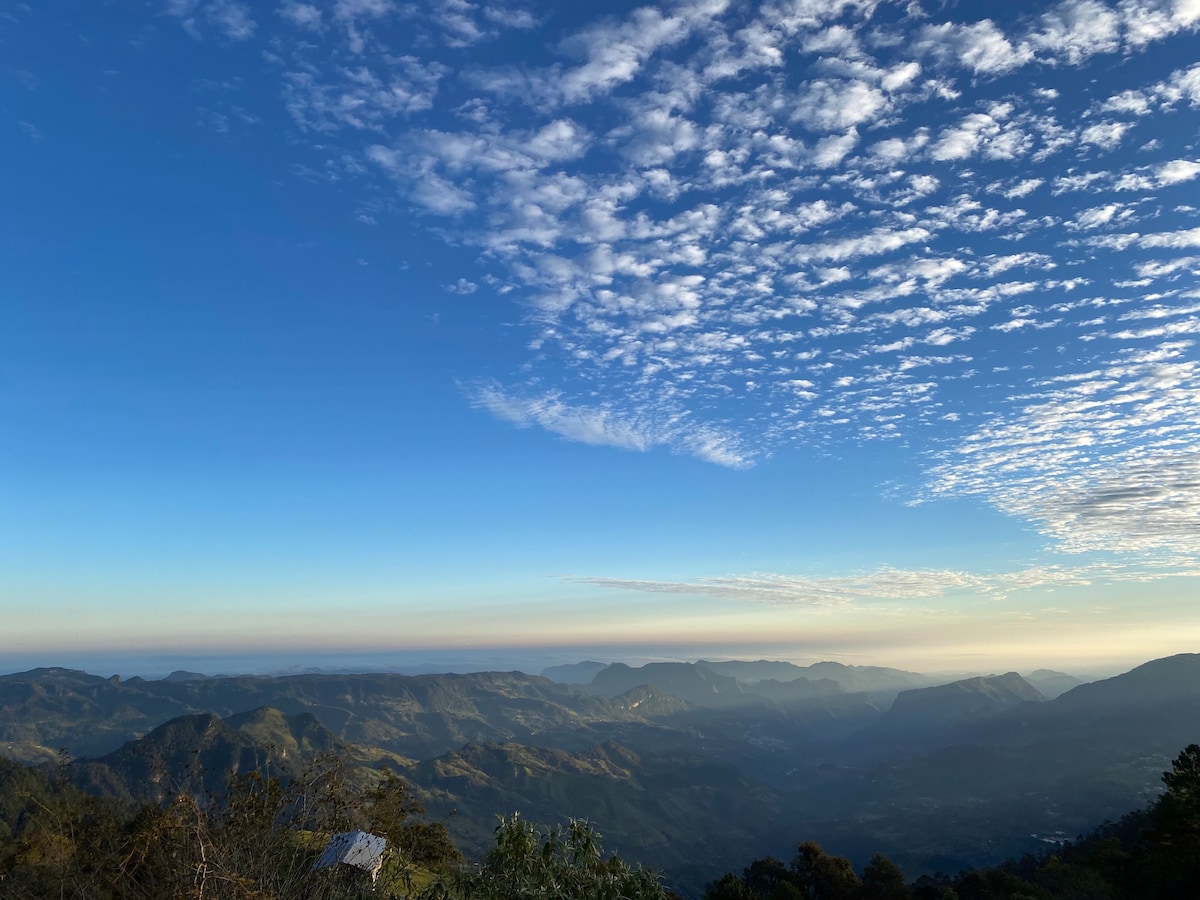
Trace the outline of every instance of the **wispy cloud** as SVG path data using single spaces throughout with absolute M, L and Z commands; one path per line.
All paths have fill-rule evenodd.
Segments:
M 932 496 L 981 496 L 1003 511 L 1034 522 L 1065 552 L 1091 551 L 1200 553 L 1200 364 L 1186 356 L 1193 342 L 1178 337 L 1200 331 L 1194 312 L 1160 308 L 1151 332 L 1114 334 L 1113 341 L 1147 337 L 1162 341 L 1155 349 L 1123 352 L 1098 369 L 1044 381 L 1018 413 L 993 419 L 943 455 L 933 472 Z
M 1098 563 L 1087 566 L 1038 566 L 1004 572 L 983 574 L 947 569 L 910 570 L 883 568 L 857 575 L 845 576 L 799 576 L 776 574 L 707 577 L 688 581 L 655 581 L 600 577 L 571 578 L 572 582 L 610 589 L 711 598 L 733 602 L 748 602 L 791 607 L 825 607 L 849 605 L 901 604 L 957 596 L 982 596 L 997 599 L 1025 591 L 1129 582 L 1143 583 L 1164 578 L 1200 575 L 1197 565 L 1181 561 L 1165 561 L 1156 567 L 1130 567 L 1109 563 Z
M 185 29 L 195 37 L 201 37 L 205 31 L 214 31 L 222 37 L 235 41 L 244 41 L 253 37 L 258 27 L 249 7 L 234 0 L 166 0 L 166 13 L 178 18 Z
M 567 404 L 555 392 L 534 398 L 512 396 L 497 384 L 478 385 L 471 393 L 472 402 L 499 418 L 521 427 L 537 426 L 572 441 L 642 451 L 663 447 L 695 456 L 705 461 L 733 468 L 744 468 L 753 464 L 752 455 L 742 448 L 736 436 L 719 428 L 688 422 L 684 413 L 660 420 L 647 416 L 632 416 L 610 404 L 587 407 Z

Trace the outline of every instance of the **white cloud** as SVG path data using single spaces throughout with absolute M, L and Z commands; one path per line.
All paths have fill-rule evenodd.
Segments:
M 478 288 L 477 284 L 461 276 L 455 283 L 445 286 L 446 291 L 463 296 L 473 294 Z
M 1083 210 L 1076 215 L 1070 226 L 1081 229 L 1092 229 L 1107 225 L 1113 221 L 1115 216 L 1123 209 L 1122 204 L 1114 203 L 1099 207 Z
M 552 393 L 534 397 L 516 397 L 493 383 L 477 387 L 472 393 L 472 404 L 520 427 L 537 426 L 572 441 L 645 452 L 660 447 L 692 455 L 705 461 L 732 468 L 745 468 L 753 465 L 753 455 L 741 447 L 739 439 L 731 433 L 712 426 L 696 426 L 683 415 L 658 418 L 641 415 L 632 415 L 609 404 L 588 407 L 565 403 L 560 394 Z
M 913 59 L 896 65 L 884 74 L 880 81 L 880 85 L 884 91 L 894 92 L 910 86 L 921 73 L 921 65 Z
M 916 51 L 929 54 L 945 65 L 964 65 L 977 73 L 994 74 L 1007 72 L 1031 62 L 1035 51 L 1027 44 L 1014 45 L 990 19 L 967 25 L 952 23 L 923 26 L 914 44 Z
M 690 120 L 663 109 L 649 109 L 641 113 L 636 120 L 627 127 L 616 129 L 609 135 L 610 139 L 615 139 L 623 153 L 638 166 L 652 168 L 670 163 L 677 155 L 696 149 L 701 141 L 698 130 Z M 714 166 L 720 166 L 725 160 L 725 155 L 715 151 L 720 158 L 712 157 Z
M 888 107 L 888 101 L 883 92 L 860 80 L 843 80 L 835 81 L 819 79 L 809 83 L 795 100 L 793 115 L 811 131 L 820 132 L 844 131 L 873 120 Z
M 982 113 L 975 113 L 964 118 L 958 125 L 944 129 L 930 148 L 930 156 L 937 161 L 953 161 L 967 158 L 977 153 L 981 147 L 997 139 L 1001 134 L 1001 126 L 992 116 Z
M 310 30 L 319 31 L 322 26 L 322 11 L 316 6 L 308 3 L 296 2 L 296 0 L 290 0 L 277 9 L 279 15 L 291 24 L 297 27 Z
M 499 21 L 478 4 L 449 3 L 435 13 L 375 0 L 318 6 L 321 16 L 279 14 L 295 50 L 279 53 L 287 107 L 308 136 L 320 175 L 350 185 L 385 176 L 394 192 L 371 184 L 371 219 L 417 213 L 471 262 L 471 280 L 446 272 L 436 281 L 457 294 L 484 283 L 506 307 L 530 350 L 506 380 L 472 389 L 470 401 L 506 422 L 581 443 L 675 453 L 737 468 L 792 446 L 887 440 L 897 446 L 978 446 L 973 433 L 1042 434 L 1046 443 L 972 457 L 946 452 L 933 496 L 973 496 L 1034 524 L 1065 547 L 1066 501 L 1042 486 L 1100 472 L 1097 461 L 1071 455 L 1076 442 L 1111 418 L 1129 425 L 1106 459 L 1121 467 L 1142 428 L 1164 428 L 1151 412 L 1125 420 L 1123 410 L 1176 404 L 1174 388 L 1124 379 L 1120 399 L 1047 432 L 1034 407 L 1054 408 L 1053 389 L 1028 385 L 1053 363 L 1066 373 L 1135 346 L 1194 338 L 1197 316 L 1180 297 L 1193 270 L 1165 259 L 1199 243 L 1176 196 L 1200 175 L 1182 136 L 1167 128 L 1200 93 L 1200 66 L 1121 85 L 1121 70 L 1106 70 L 1104 83 L 1129 89 L 1091 96 L 1097 53 L 1139 53 L 1156 25 L 1143 17 L 1134 29 L 1130 4 L 1063 3 L 1002 29 L 995 22 L 957 23 L 955 8 L 879 31 L 872 4 L 795 0 L 753 8 L 681 3 L 599 21 L 559 40 L 540 30 L 521 36 L 522 57 L 505 56 Z M 1120 153 L 1131 134 L 1164 139 L 1131 162 Z M 402 50 L 387 45 L 402 24 L 423 35 Z M 448 51 L 445 41 L 483 42 L 487 51 Z M 1062 80 L 1052 67 L 1081 69 Z
M 1098 53 L 1114 53 L 1121 47 L 1121 21 L 1117 13 L 1099 0 L 1065 0 L 1042 16 L 1038 27 L 1030 36 L 1030 41 L 1044 58 L 1053 59 L 1064 57 L 1069 64 L 1078 65 L 1088 57 Z
M 805 245 L 797 248 L 795 254 L 798 261 L 820 260 L 839 261 L 877 255 L 898 249 L 908 244 L 922 241 L 930 237 L 932 233 L 924 228 L 914 227 L 896 230 L 885 228 L 876 229 L 870 232 L 842 239 Z
M 1141 90 L 1126 90 L 1114 95 L 1104 102 L 1099 108 L 1100 112 L 1119 113 L 1141 116 L 1150 114 L 1153 110 L 1151 98 Z
M 563 51 L 585 57 L 585 61 L 576 68 L 568 69 L 555 79 L 555 91 L 567 103 L 585 102 L 633 79 L 648 59 L 661 48 L 681 42 L 704 20 L 720 13 L 724 4 L 711 1 L 703 4 L 696 4 L 690 11 L 667 16 L 652 7 L 643 7 L 632 12 L 624 22 L 595 25 L 585 29 L 563 43 Z
M 390 175 L 400 181 L 414 201 L 431 212 L 443 215 L 456 215 L 475 208 L 475 202 L 468 191 L 451 183 L 433 172 L 424 171 L 419 178 L 412 178 L 404 155 L 395 149 L 374 144 L 366 149 L 366 158 L 381 167 Z
M 948 22 L 923 26 L 913 43 L 914 49 L 933 58 L 943 66 L 964 66 L 980 75 L 998 76 L 1035 62 L 1056 65 L 1082 66 L 1094 55 L 1139 51 L 1182 30 L 1194 30 L 1200 17 L 1195 0 L 1132 0 L 1124 0 L 1115 8 L 1099 0 L 1062 0 L 1044 13 L 1026 31 L 1008 35 L 990 19 L 968 24 Z
M 1200 247 L 1200 227 L 1178 231 L 1149 234 L 1140 237 L 1137 242 L 1143 247 L 1154 248 L 1167 248 L 1178 249 Z
M 336 0 L 334 7 L 334 14 L 338 19 L 351 20 L 362 18 L 381 18 L 393 12 L 395 8 L 391 0 Z
M 545 163 L 558 162 L 577 158 L 585 152 L 591 138 L 589 132 L 577 123 L 568 119 L 557 119 L 534 132 L 523 144 L 525 150 L 538 160 Z
M 1200 365 L 1182 355 L 1188 344 L 1164 343 L 1146 350 L 1126 352 L 1090 372 L 1048 379 L 1017 415 L 996 418 L 965 438 L 932 472 L 931 491 L 936 496 L 981 496 L 1005 513 L 1032 521 L 1065 552 L 1104 551 L 1120 553 L 1164 552 L 1194 554 L 1200 552 L 1200 455 L 1195 448 L 1200 432 Z
M 1138 583 L 1185 574 L 1196 575 L 1196 566 L 1169 559 L 1158 566 L 1133 568 L 1105 561 L 1086 566 L 1045 565 L 992 573 L 979 573 L 949 569 L 906 569 L 884 568 L 850 576 L 817 576 L 770 574 L 716 576 L 684 581 L 657 581 L 604 577 L 571 578 L 572 582 L 610 589 L 713 598 L 726 601 L 815 608 L 853 604 L 874 606 L 936 600 L 950 596 L 982 596 L 999 599 L 1015 593 L 1103 583 Z
M 334 131 L 345 127 L 381 131 L 394 119 L 408 116 L 431 108 L 441 80 L 447 73 L 446 67 L 436 63 L 423 63 L 411 56 L 389 58 L 386 70 L 380 71 L 361 65 L 354 68 L 339 68 L 334 78 L 326 80 L 310 71 L 286 72 L 283 89 L 285 106 L 295 122 L 303 128 L 318 131 Z
M 257 27 L 249 7 L 234 0 L 167 0 L 166 9 L 169 14 L 179 18 L 183 27 L 193 35 L 199 37 L 205 27 L 215 28 L 223 37 L 236 41 L 245 41 L 253 36 Z
M 1111 150 L 1119 146 L 1124 136 L 1132 127 L 1131 123 L 1111 121 L 1094 124 L 1085 128 L 1080 133 L 1080 143 L 1096 145 L 1106 150 Z
M 811 159 L 812 164 L 819 169 L 825 169 L 832 168 L 840 164 L 858 142 L 858 135 L 856 129 L 851 129 L 844 134 L 827 136 L 818 141 L 814 149 Z
M 1165 163 L 1159 166 L 1155 173 L 1158 183 L 1162 185 L 1172 185 L 1191 180 L 1200 175 L 1200 161 L 1176 159 Z
M 1041 178 L 1027 178 L 1025 179 L 1011 179 L 993 182 L 987 185 L 987 192 L 998 194 L 1010 200 L 1023 198 L 1032 194 L 1046 182 Z
M 929 141 L 929 136 L 927 132 L 922 130 L 907 138 L 893 137 L 878 142 L 869 148 L 869 154 L 886 165 L 894 165 L 898 163 L 907 161 L 918 153 Z

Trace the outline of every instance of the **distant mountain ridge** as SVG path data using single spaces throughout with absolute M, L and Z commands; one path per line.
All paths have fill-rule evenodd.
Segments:
M 553 681 L 564 684 L 589 684 L 597 673 L 606 668 L 610 664 L 587 660 L 577 663 L 553 666 L 543 669 L 541 675 Z
M 978 714 L 987 715 L 1023 702 L 1043 702 L 1046 697 L 1015 671 L 1001 675 L 981 676 L 960 680 L 946 684 L 903 691 L 897 697 L 887 715 L 907 716 L 921 716 L 934 711 L 940 716 L 970 716 Z
M 1053 699 L 1085 682 L 1081 679 L 1069 674 L 1048 669 L 1038 669 L 1024 676 L 1025 680 L 1035 687 L 1048 699 Z
M 517 810 L 540 818 L 588 815 L 622 853 L 666 868 L 695 894 L 717 866 L 737 869 L 737 848 L 753 834 L 753 853 L 790 854 L 797 836 L 811 836 L 838 853 L 881 850 L 909 867 L 958 867 L 1025 853 L 1031 846 L 1030 833 L 1077 833 L 1154 797 L 1162 769 L 1183 746 L 1200 742 L 1200 654 L 1181 654 L 1045 699 L 1029 680 L 1010 673 L 900 689 L 915 673 L 828 663 L 796 668 L 743 662 L 742 677 L 806 671 L 795 678 L 741 682 L 719 663 L 604 667 L 613 688 L 651 676 L 672 686 L 643 682 L 611 697 L 519 673 L 483 673 L 467 676 L 316 675 L 125 681 L 55 667 L 0 678 L 0 752 L 52 761 L 54 748 L 74 741 L 76 782 L 104 794 L 161 800 L 198 770 L 208 791 L 229 772 L 291 771 L 331 747 L 363 778 L 385 762 L 400 772 L 437 815 L 445 815 L 466 847 L 484 846 L 497 814 Z M 837 674 L 862 692 L 822 676 Z M 673 692 L 694 691 L 692 703 Z M 104 746 L 86 754 L 78 746 Z
M 783 682 L 791 681 L 806 674 L 806 670 L 790 662 L 764 660 L 750 661 L 732 660 L 715 662 L 701 659 L 694 664 L 734 678 L 744 685 L 751 685 L 768 679 Z
M 32 761 L 52 759 L 60 746 L 77 756 L 100 756 L 172 718 L 206 712 L 227 716 L 270 705 L 288 714 L 313 713 L 342 740 L 379 747 L 407 757 L 427 758 L 479 740 L 566 741 L 576 745 L 609 737 L 607 730 L 590 734 L 592 724 L 645 721 L 645 714 L 612 699 L 587 694 L 543 678 L 516 673 L 410 676 L 381 674 L 212 677 L 200 680 L 158 681 L 107 679 L 72 670 L 53 668 L 0 677 L 0 747 L 11 757 Z
M 745 701 L 746 692 L 736 679 L 696 664 L 686 663 L 660 662 L 634 668 L 622 663 L 615 663 L 599 671 L 585 688 L 588 692 L 611 698 L 640 686 L 652 686 L 695 705 L 704 706 L 725 706 Z
M 1167 703 L 1179 700 L 1190 701 L 1200 694 L 1200 654 L 1190 653 L 1176 655 L 1147 662 L 1123 674 L 1076 686 L 1059 698 L 1065 707 L 1077 709 L 1136 704 L 1152 698 L 1155 703 Z
M 889 702 L 900 691 L 937 683 L 938 679 L 916 673 L 881 667 L 849 666 L 829 661 L 802 667 L 788 662 L 760 660 L 752 662 L 742 661 L 712 662 L 702 660 L 697 662 L 658 662 L 636 667 L 616 662 L 599 670 L 584 690 L 604 696 L 614 696 L 639 685 L 651 685 L 697 706 L 716 708 L 761 703 L 765 700 L 783 702 L 810 699 L 817 696 L 848 693 L 867 693 L 878 702 Z
M 847 694 L 838 682 L 831 679 L 810 679 L 802 676 L 786 681 L 781 681 L 774 679 L 765 679 L 755 682 L 746 688 L 747 692 L 776 702 L 785 703 L 824 697 Z
M 877 695 L 894 695 L 903 690 L 940 684 L 952 679 L 885 667 L 848 665 L 832 661 L 822 661 L 803 668 L 807 677 L 827 678 L 838 682 L 848 692 L 865 692 Z
M 857 756 L 876 756 L 919 749 L 975 723 L 990 721 L 1000 714 L 1018 705 L 1044 702 L 1046 698 L 1015 671 L 996 676 L 977 676 L 945 684 L 900 692 L 891 706 L 879 719 L 845 741 L 846 749 Z
M 139 738 L 100 758 L 77 762 L 72 768 L 74 784 L 90 791 L 128 799 L 160 803 L 170 798 L 187 782 L 214 794 L 222 791 L 230 774 L 269 770 L 277 774 L 295 774 L 301 765 L 318 754 L 349 749 L 310 713 L 288 716 L 278 710 L 267 707 L 224 718 L 208 712 L 172 719 Z

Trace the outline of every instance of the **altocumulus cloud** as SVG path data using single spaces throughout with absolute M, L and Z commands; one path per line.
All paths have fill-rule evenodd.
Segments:
M 240 46 L 258 40 L 311 171 L 371 197 L 386 185 L 401 208 L 456 245 L 475 249 L 481 273 L 452 286 L 503 285 L 505 301 L 523 302 L 527 358 L 508 380 L 469 387 L 469 402 L 506 422 L 576 441 L 645 452 L 666 450 L 737 468 L 795 446 L 887 440 L 926 454 L 928 483 L 911 487 L 915 499 L 974 498 L 1035 524 L 1061 551 L 1200 554 L 1196 280 L 1200 239 L 1189 199 L 1200 169 L 1194 142 L 1200 99 L 1200 66 L 1179 51 L 1200 26 L 1200 0 L 1062 0 L 1028 14 L 974 18 L 958 7 L 878 0 L 671 3 L 644 7 L 564 31 L 542 6 L 517 3 L 401 4 L 388 0 L 284 1 L 274 15 L 256 17 L 235 0 L 169 0 L 164 8 L 195 36 L 214 34 Z M 852 585 L 754 583 L 745 590 L 813 597 L 872 596 L 875 583 L 908 591 L 893 573 Z M 946 573 L 913 584 L 955 583 Z

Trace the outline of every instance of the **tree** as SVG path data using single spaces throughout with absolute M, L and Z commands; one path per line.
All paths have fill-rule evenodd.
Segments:
M 744 880 L 731 872 L 727 872 L 721 878 L 709 883 L 706 887 L 702 900 L 755 900 L 754 895 L 746 885 Z
M 1162 780 L 1166 786 L 1166 792 L 1159 801 L 1159 805 L 1168 807 L 1170 813 L 1176 817 L 1174 824 L 1181 826 L 1191 832 L 1200 831 L 1200 745 L 1191 744 L 1182 751 L 1174 761 L 1171 770 L 1163 773 Z
M 791 884 L 795 876 L 781 860 L 771 856 L 767 856 L 754 861 L 744 871 L 742 881 L 753 897 L 769 900 L 781 892 L 781 885 Z
M 1145 895 L 1166 898 L 1195 898 L 1196 885 L 1200 884 L 1200 745 L 1191 744 L 1182 751 L 1173 763 L 1172 769 L 1161 776 L 1167 789 L 1150 811 L 1149 848 L 1139 881 L 1146 886 Z
M 462 860 L 440 824 L 411 821 L 421 810 L 402 781 L 386 772 L 365 791 L 346 781 L 340 759 L 325 756 L 286 783 L 264 771 L 230 776 L 221 794 L 207 794 L 195 778 L 166 804 L 137 807 L 81 794 L 61 779 L 57 783 L 29 769 L 15 769 L 1 761 L 0 785 L 0 896 L 7 900 L 309 900 L 377 900 L 413 896 L 414 873 L 427 882 L 433 870 Z M 386 830 L 391 844 L 377 885 L 361 871 L 345 867 L 313 871 L 313 865 L 330 832 L 373 826 Z
M 849 860 L 843 857 L 831 857 L 815 842 L 809 841 L 800 845 L 792 865 L 792 870 L 796 877 L 795 882 L 805 900 L 856 900 L 862 886 Z
M 385 766 L 379 782 L 364 792 L 360 803 L 362 819 L 356 825 L 368 832 L 385 837 L 389 843 L 407 862 L 428 868 L 435 868 L 462 862 L 462 853 L 454 846 L 445 823 L 413 820 L 424 812 L 423 805 L 415 798 L 409 784 Z
M 901 871 L 891 860 L 882 854 L 876 853 L 863 870 L 861 896 L 866 900 L 908 900 L 912 896 Z
M 541 828 L 514 815 L 503 819 L 496 829 L 494 845 L 479 868 L 462 870 L 436 882 L 421 894 L 421 900 L 668 900 L 669 896 L 655 873 L 639 868 L 633 868 L 616 857 L 604 858 L 599 835 L 586 820 L 570 819 L 565 827 Z

